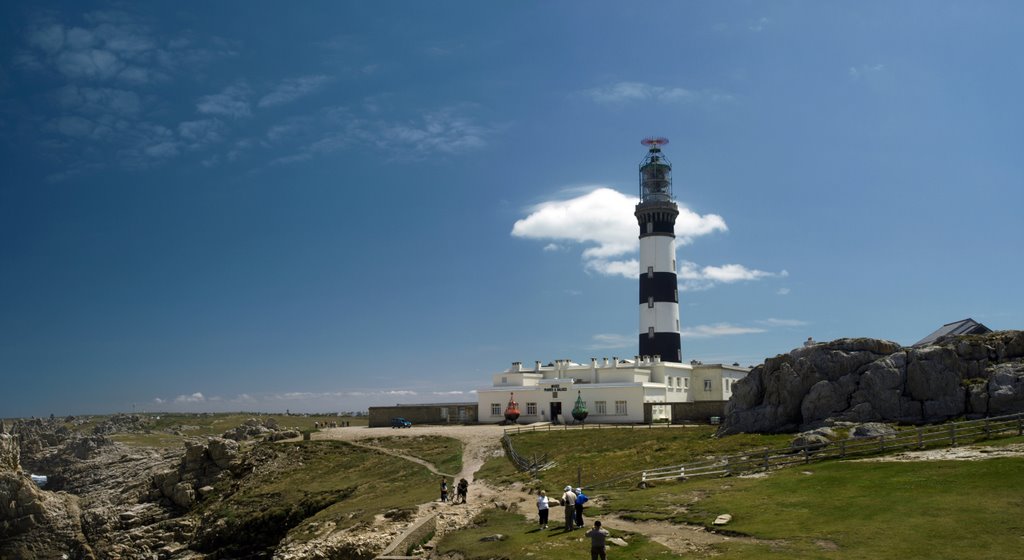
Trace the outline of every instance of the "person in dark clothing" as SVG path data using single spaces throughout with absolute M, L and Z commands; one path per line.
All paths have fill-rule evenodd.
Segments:
M 461 478 L 457 486 L 457 498 L 459 501 L 459 503 L 465 504 L 467 500 L 468 492 L 468 482 L 465 478 Z
M 584 535 L 591 538 L 591 560 L 607 560 L 606 549 L 606 539 L 609 535 L 609 532 L 601 527 L 601 521 L 595 521 L 593 529 L 588 532 Z
M 576 488 L 575 495 L 576 493 L 576 499 L 574 507 L 575 523 L 577 528 L 584 528 L 584 518 L 583 513 L 584 505 L 589 499 L 583 492 L 581 488 Z

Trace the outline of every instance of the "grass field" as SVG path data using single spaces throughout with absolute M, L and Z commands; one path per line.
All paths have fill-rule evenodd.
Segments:
M 644 489 L 622 486 L 591 490 L 590 520 L 613 514 L 627 519 L 696 524 L 709 527 L 716 516 L 727 512 L 734 517 L 725 529 L 735 537 L 687 557 L 704 557 L 724 560 L 762 558 L 811 559 L 883 559 L 927 558 L 944 559 L 998 559 L 1018 557 L 1024 540 L 1024 458 L 1001 458 L 978 461 L 881 462 L 831 461 L 776 470 L 761 478 L 712 478 L 660 484 Z M 643 430 L 554 432 L 512 438 L 520 454 L 520 442 L 529 437 L 528 445 L 548 451 L 552 459 L 571 464 L 540 473 L 532 480 L 502 459 L 490 460 L 477 476 L 501 482 L 525 481 L 529 486 L 556 490 L 571 480 L 575 485 L 573 462 L 603 461 L 602 468 L 581 469 L 604 478 L 636 469 L 637 462 L 657 461 L 666 451 L 681 462 L 708 454 L 719 455 L 759 446 L 776 447 L 790 436 L 708 438 L 698 429 L 662 439 L 670 430 L 652 430 L 649 438 Z M 548 542 L 549 535 L 531 533 L 532 526 L 520 516 L 521 547 L 529 548 L 537 560 L 563 558 L 565 553 L 534 544 Z M 488 558 L 496 547 L 464 537 L 442 543 L 446 550 L 457 550 L 467 558 Z M 643 551 L 613 548 L 614 558 L 626 560 L 676 556 L 653 545 Z M 1024 437 L 1009 437 L 985 442 L 993 447 L 1024 442 Z M 504 521 L 501 525 L 512 531 L 516 523 Z M 577 555 L 584 555 L 583 542 Z
M 412 437 L 387 437 L 363 440 L 360 442 L 380 447 L 394 450 L 410 456 L 418 458 L 431 463 L 441 472 L 453 475 L 457 474 L 462 469 L 462 461 L 463 443 L 456 439 L 432 436 L 414 436 Z
M 459 554 L 466 560 L 515 560 L 526 558 L 537 560 L 563 560 L 567 558 L 589 558 L 589 540 L 581 530 L 566 532 L 559 530 L 540 531 L 535 523 L 526 521 L 522 515 L 495 509 L 485 511 L 474 520 L 474 526 L 445 536 L 437 547 L 440 554 Z M 615 548 L 608 556 L 614 559 L 639 559 L 670 558 L 674 556 L 669 550 L 639 534 L 622 532 L 616 532 L 614 536 L 625 539 L 629 546 Z M 493 535 L 503 535 L 504 539 L 495 543 L 480 540 Z
M 590 428 L 582 430 L 556 430 L 514 435 L 511 439 L 518 454 L 529 457 L 546 453 L 557 462 L 556 467 L 538 473 L 538 481 L 547 489 L 560 488 L 568 484 L 575 486 L 592 484 L 613 479 L 625 474 L 652 467 L 665 466 L 748 450 L 781 447 L 787 445 L 792 436 L 745 434 L 720 438 L 713 437 L 716 426 L 685 426 L 648 428 L 641 426 L 636 428 Z
M 204 515 L 225 525 L 214 533 L 207 533 L 200 546 L 207 551 L 234 543 L 249 547 L 234 553 L 249 553 L 275 543 L 287 533 L 293 539 L 300 541 L 314 536 L 322 524 L 341 528 L 365 525 L 369 530 L 375 515 L 394 510 L 393 515 L 411 514 L 418 504 L 437 499 L 436 478 L 424 467 L 383 453 L 337 441 L 264 444 L 253 450 L 268 467 L 256 469 L 237 489 L 225 486 L 219 490 L 223 499 L 203 505 Z M 424 437 L 411 444 L 411 450 L 449 459 L 460 448 L 457 441 L 448 438 Z

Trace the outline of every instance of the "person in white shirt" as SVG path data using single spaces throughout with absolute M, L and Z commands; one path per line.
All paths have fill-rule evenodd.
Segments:
M 572 490 L 572 486 L 566 486 L 560 500 L 560 504 L 564 506 L 565 518 L 565 531 L 572 531 L 575 527 L 575 507 L 576 495 Z
M 538 491 L 537 506 L 539 517 L 539 524 L 542 529 L 547 529 L 549 510 L 549 506 L 548 499 L 544 490 Z

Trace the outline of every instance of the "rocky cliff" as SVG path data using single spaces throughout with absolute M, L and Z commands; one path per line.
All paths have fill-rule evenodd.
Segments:
M 1024 331 L 1001 331 L 987 334 L 946 337 L 925 348 L 905 348 L 893 342 L 866 338 L 848 338 L 801 348 L 766 360 L 735 385 L 719 434 L 796 432 L 842 422 L 894 422 L 914 424 L 932 423 L 960 417 L 974 418 L 1024 412 Z

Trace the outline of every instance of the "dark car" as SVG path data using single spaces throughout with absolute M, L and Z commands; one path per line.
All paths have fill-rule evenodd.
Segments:
M 392 428 L 412 428 L 412 422 L 400 417 L 395 417 L 397 418 L 392 418 L 391 423 Z

